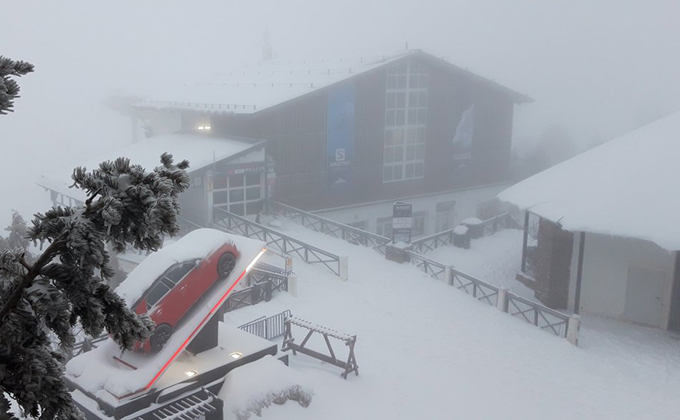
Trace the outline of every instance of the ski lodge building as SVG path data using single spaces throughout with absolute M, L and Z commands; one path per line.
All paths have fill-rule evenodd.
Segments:
M 680 113 L 676 113 L 595 148 L 520 182 L 499 194 L 499 198 L 527 210 L 522 265 L 518 278 L 534 288 L 536 297 L 549 307 L 590 313 L 663 329 L 680 331 L 680 203 L 675 195 L 680 177 Z
M 390 55 L 373 57 L 321 59 L 293 62 L 272 60 L 217 75 L 216 80 L 164 89 L 164 93 L 134 104 L 134 126 L 145 127 L 148 137 L 118 152 L 133 159 L 137 149 L 173 152 L 176 159 L 190 159 L 193 187 L 182 199 L 184 216 L 204 225 L 212 221 L 213 205 L 240 215 L 253 215 L 261 211 L 261 200 L 266 197 L 305 210 L 318 212 L 332 219 L 387 236 L 391 230 L 392 203 L 398 199 L 413 203 L 413 237 L 452 228 L 464 218 L 476 215 L 479 204 L 491 201 L 511 180 L 510 163 L 514 105 L 531 102 L 531 98 L 419 50 L 408 50 Z M 73 195 L 58 184 L 52 174 L 39 183 L 52 190 L 54 200 Z M 62 183 L 70 184 L 68 176 Z

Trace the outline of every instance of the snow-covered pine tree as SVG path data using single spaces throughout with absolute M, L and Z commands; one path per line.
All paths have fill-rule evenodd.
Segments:
M 27 415 L 42 419 L 79 419 L 83 417 L 74 404 L 63 379 L 63 360 L 59 354 L 51 350 L 48 332 L 53 332 L 65 347 L 74 345 L 72 327 L 78 322 L 87 334 L 97 337 L 106 329 L 124 349 L 131 349 L 135 341 L 149 338 L 153 326 L 149 318 L 136 316 L 108 285 L 106 279 L 112 275 L 105 243 L 110 243 L 115 251 L 122 251 L 129 245 L 142 250 L 156 250 L 161 246 L 164 235 L 175 235 L 178 231 L 179 194 L 189 187 L 188 162 L 184 161 L 175 165 L 170 154 L 162 154 L 160 166 L 148 172 L 124 158 L 102 163 L 98 169 L 88 172 L 83 168 L 76 168 L 73 174 L 74 186 L 87 192 L 87 201 L 81 207 L 55 207 L 43 214 L 36 214 L 27 233 L 29 239 L 46 247 L 32 262 L 27 261 L 22 250 L 3 250 L 0 255 L 0 393 L 0 419 L 13 418 L 9 411 L 9 398 L 13 399 Z
M 5 230 L 10 233 L 7 238 L 3 237 L 0 237 L 0 251 L 7 250 L 18 250 L 23 251 L 26 259 L 30 261 L 32 259 L 28 251 L 30 240 L 26 237 L 27 233 L 27 226 L 22 216 L 16 211 L 12 211 L 12 222 Z
M 14 61 L 4 56 L 0 56 L 0 115 L 6 114 L 13 111 L 13 105 L 14 99 L 18 98 L 20 89 L 18 84 L 10 76 L 18 77 L 34 71 L 34 66 L 29 63 L 21 61 Z

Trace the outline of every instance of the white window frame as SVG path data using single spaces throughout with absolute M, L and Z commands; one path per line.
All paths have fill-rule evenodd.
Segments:
M 385 103 L 385 127 L 383 157 L 383 183 L 423 178 L 425 169 L 424 162 L 428 103 L 428 74 L 425 66 L 414 61 L 404 61 L 389 68 L 387 72 Z
M 215 207 L 223 208 L 233 213 L 241 215 L 251 215 L 256 213 L 248 213 L 248 203 L 257 203 L 265 198 L 265 188 L 264 173 L 262 172 L 256 173 L 259 177 L 259 183 L 247 185 L 247 175 L 255 175 L 246 173 L 233 175 L 228 175 L 228 184 L 226 188 L 214 189 L 213 192 L 213 200 Z M 227 202 L 217 202 L 215 193 L 227 193 Z M 257 198 L 248 198 L 248 190 L 254 190 L 255 188 L 259 188 L 259 194 Z M 240 190 L 243 198 L 238 200 L 231 200 L 232 194 L 237 192 Z M 243 176 L 243 181 L 242 185 L 238 185 L 233 179 L 238 176 Z M 243 213 L 235 212 L 236 207 L 242 205 L 243 207 Z

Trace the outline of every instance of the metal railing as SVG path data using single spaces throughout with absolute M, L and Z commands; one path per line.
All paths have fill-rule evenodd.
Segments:
M 431 251 L 440 247 L 450 245 L 453 243 L 453 229 L 449 229 L 444 231 L 427 236 L 420 239 L 412 242 L 411 250 L 415 252 L 420 254 Z
M 222 314 L 244 307 L 254 305 L 263 301 L 270 301 L 274 293 L 278 291 L 288 291 L 288 281 L 287 277 L 267 277 L 264 281 L 258 282 L 253 284 L 249 287 L 232 292 L 223 303 L 220 309 Z
M 289 254 L 293 253 L 297 255 L 309 264 L 318 264 L 324 266 L 336 275 L 342 278 L 346 275 L 346 271 L 341 262 L 341 257 L 274 230 L 243 217 L 232 213 L 220 208 L 215 208 L 215 221 L 213 227 L 238 234 L 246 237 L 253 238 L 266 242 L 268 246 L 278 249 L 285 254 Z
M 505 302 L 499 305 L 499 287 L 488 283 L 484 281 L 416 253 L 409 251 L 409 261 L 414 265 L 433 278 L 444 281 L 456 288 L 471 295 L 479 301 L 492 306 L 502 307 L 501 309 L 512 316 L 519 318 L 559 337 L 566 337 L 569 320 L 569 316 L 540 304 L 524 298 L 505 290 Z
M 498 292 L 499 288 L 496 286 L 485 282 L 472 276 L 451 268 L 449 283 L 450 284 L 458 289 L 470 294 L 478 300 L 493 306 L 496 306 L 498 301 Z
M 482 220 L 481 226 L 482 232 L 482 236 L 489 236 L 501 230 L 506 229 L 511 227 L 520 228 L 520 226 L 511 217 L 509 212 L 506 212 L 483 221 Z
M 506 292 L 507 296 L 507 313 L 523 320 L 555 335 L 559 337 L 566 337 L 569 320 L 569 316 L 519 296 L 510 292 Z
M 348 242 L 353 244 L 366 246 L 374 248 L 385 254 L 385 245 L 391 241 L 389 238 L 357 228 L 308 212 L 277 202 L 270 200 L 265 200 L 264 205 L 265 209 L 268 214 L 279 214 L 298 223 L 304 227 Z
M 417 267 L 427 274 L 436 279 L 440 280 L 445 281 L 447 266 L 438 262 L 411 251 L 407 251 L 409 256 L 409 262 Z
M 285 310 L 285 311 L 267 318 L 263 316 L 255 320 L 249 322 L 238 327 L 240 329 L 247 332 L 265 339 L 270 340 L 284 335 L 285 329 L 285 318 L 291 316 L 291 310 Z

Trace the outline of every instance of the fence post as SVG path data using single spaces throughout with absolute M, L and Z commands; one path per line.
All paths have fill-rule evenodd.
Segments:
M 508 311 L 508 289 L 504 288 L 500 288 L 498 289 L 497 300 L 497 308 L 501 311 L 507 313 Z
M 271 300 L 272 296 L 272 282 L 273 281 L 269 280 L 264 284 L 264 298 L 265 302 L 269 302 Z
M 340 256 L 338 261 L 339 269 L 338 273 L 339 273 L 340 280 L 345 281 L 349 280 L 348 279 L 348 257 L 346 256 Z
M 448 266 L 445 266 L 444 271 L 444 277 L 447 284 L 451 286 L 453 285 L 453 276 L 452 267 Z
M 293 273 L 292 273 L 288 275 L 287 283 L 288 287 L 288 293 L 290 293 L 293 297 L 297 297 L 298 295 L 298 288 L 297 275 Z
M 579 334 L 581 323 L 581 319 L 579 315 L 571 315 L 568 321 L 566 337 L 569 342 L 574 345 L 578 347 L 578 342 Z

